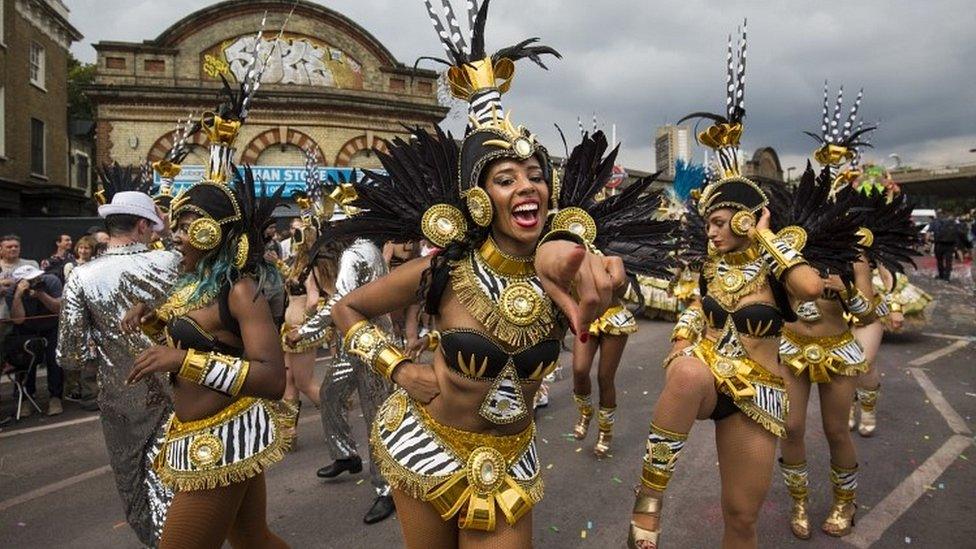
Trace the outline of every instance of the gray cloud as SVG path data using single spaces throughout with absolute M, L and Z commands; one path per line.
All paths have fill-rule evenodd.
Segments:
M 906 163 L 922 165 L 976 161 L 968 149 L 976 146 L 976 70 L 972 69 L 976 48 L 973 32 L 976 15 L 966 0 L 883 0 L 802 2 L 798 1 L 766 2 L 742 0 L 665 2 L 642 0 L 493 0 L 489 19 L 488 48 L 506 45 L 524 37 L 537 36 L 563 53 L 564 59 L 551 61 L 548 73 L 524 61 L 506 101 L 515 119 L 534 129 L 555 153 L 562 149 L 553 122 L 574 133 L 577 115 L 588 121 L 595 113 L 607 132 L 616 123 L 623 164 L 640 169 L 653 168 L 651 137 L 657 126 L 695 110 L 721 110 L 723 103 L 725 37 L 747 16 L 749 32 L 744 149 L 770 145 L 779 150 L 785 166 L 802 166 L 814 145 L 800 130 L 817 128 L 824 79 L 829 79 L 833 90 L 843 82 L 850 97 L 862 85 L 866 95 L 862 111 L 867 121 L 880 121 L 868 158 L 880 160 L 896 151 Z M 73 49 L 82 60 L 95 58 L 90 43 L 102 40 L 139 41 L 155 37 L 169 25 L 209 2 L 191 1 L 69 0 L 73 22 L 87 38 Z M 403 62 L 410 64 L 417 56 L 442 53 L 420 0 L 334 0 L 321 3 L 346 15 L 374 34 Z M 461 131 L 461 119 L 447 123 L 452 130 Z

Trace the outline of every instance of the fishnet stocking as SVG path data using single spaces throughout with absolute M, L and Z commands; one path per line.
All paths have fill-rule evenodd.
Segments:
M 856 452 L 848 425 L 848 420 L 850 408 L 857 382 L 856 378 L 844 376 L 833 376 L 831 383 L 819 384 L 818 389 L 820 398 L 823 427 L 828 444 L 832 463 L 844 468 L 856 467 L 857 463 Z
M 747 547 L 757 547 L 756 526 L 759 513 L 771 482 L 776 452 L 776 437 L 743 414 L 736 413 L 716 423 L 716 439 L 722 488 L 722 507 L 725 526 L 723 537 L 723 548 Z
M 245 481 L 214 489 L 179 492 L 174 498 L 168 512 L 159 547 L 163 549 L 219 549 L 226 538 L 234 548 L 260 549 L 287 548 L 287 544 L 268 529 L 266 517 L 266 490 L 264 473 Z
M 881 322 L 875 322 L 870 325 L 855 329 L 855 338 L 861 345 L 864 350 L 865 356 L 869 369 L 859 377 L 857 387 L 864 389 L 874 389 L 878 387 L 880 383 L 880 371 L 877 362 L 877 356 L 882 340 L 884 329 Z

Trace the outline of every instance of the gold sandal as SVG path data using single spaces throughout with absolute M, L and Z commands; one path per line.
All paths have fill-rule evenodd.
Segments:
M 835 501 L 832 505 L 829 513 L 822 526 L 822 530 L 828 535 L 836 537 L 843 537 L 850 534 L 855 523 L 854 517 L 856 512 L 857 506 L 853 501 L 841 502 L 843 501 Z
M 639 487 L 635 487 L 635 494 L 636 499 L 633 509 L 633 514 L 645 514 L 658 519 L 658 524 L 656 530 L 650 530 L 640 527 L 631 520 L 629 529 L 628 544 L 629 549 L 657 549 L 660 538 L 660 517 L 662 498 L 660 497 L 641 494 Z

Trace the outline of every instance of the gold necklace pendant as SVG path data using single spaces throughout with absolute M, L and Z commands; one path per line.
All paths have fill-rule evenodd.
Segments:
M 729 267 L 728 271 L 721 277 L 722 285 L 726 292 L 734 293 L 742 289 L 746 282 L 745 274 L 740 269 Z
M 527 281 L 511 282 L 502 292 L 499 304 L 501 313 L 506 320 L 518 326 L 527 326 L 537 321 L 541 313 L 542 307 L 542 300 L 533 287 Z

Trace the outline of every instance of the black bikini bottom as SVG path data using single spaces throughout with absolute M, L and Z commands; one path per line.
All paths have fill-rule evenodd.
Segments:
M 734 404 L 733 398 L 724 393 L 719 391 L 717 397 L 716 405 L 709 418 L 715 421 L 721 420 L 741 410 Z

